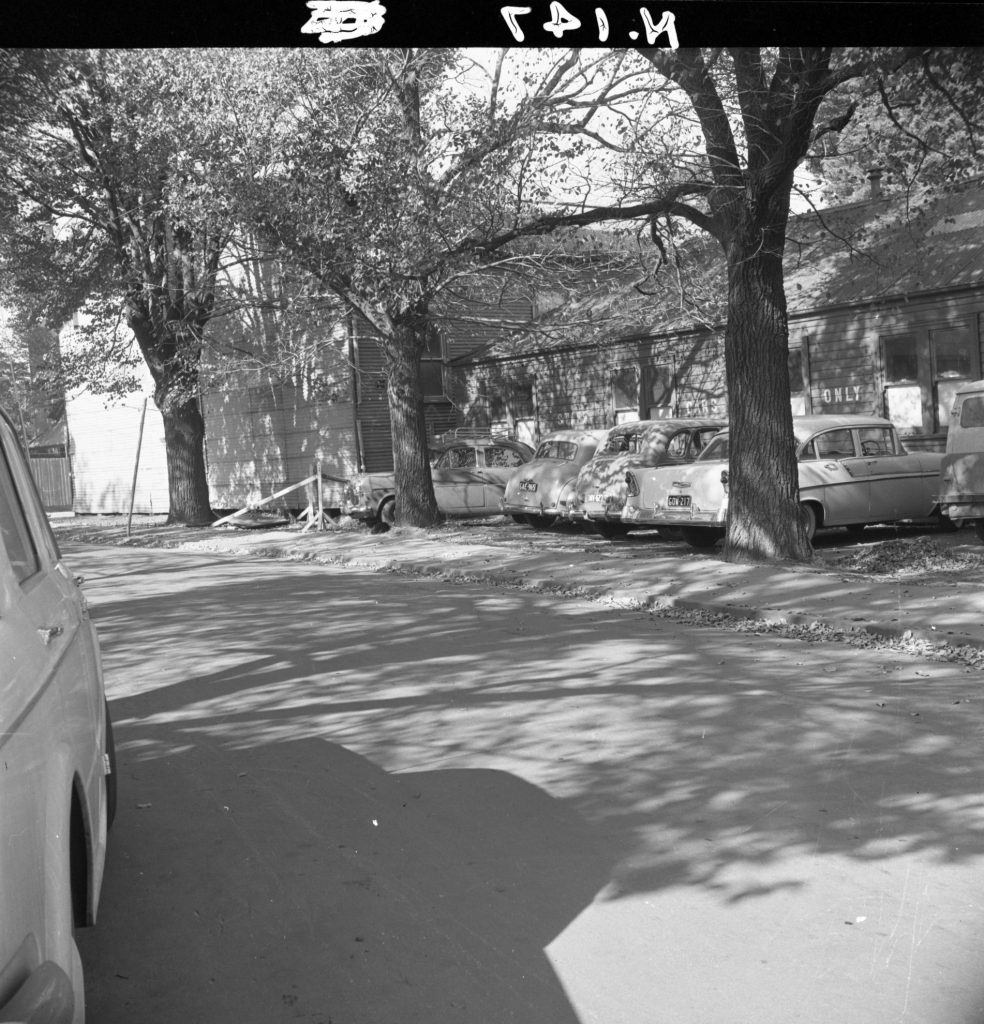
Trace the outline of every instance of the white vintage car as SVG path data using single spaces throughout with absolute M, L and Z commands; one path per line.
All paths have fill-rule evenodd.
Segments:
M 859 534 L 867 524 L 907 521 L 939 521 L 939 506 L 936 495 L 942 453 L 907 453 L 892 423 L 882 418 L 854 415 L 814 415 L 793 418 L 799 466 L 800 505 L 810 540 L 818 528 L 843 527 Z M 627 523 L 681 528 L 685 538 L 693 547 L 709 547 L 725 535 L 728 500 L 730 433 L 724 430 L 711 441 L 693 464 L 628 473 L 628 497 L 622 515 Z
M 553 524 L 559 516 L 564 515 L 570 505 L 579 471 L 595 454 L 608 436 L 609 430 L 568 430 L 556 431 L 544 437 L 536 449 L 533 459 L 514 474 L 507 483 L 501 506 L 503 513 L 510 515 L 519 523 L 527 523 L 536 528 L 546 528 Z
M 95 922 L 104 869 L 107 833 L 116 805 L 115 751 L 97 640 L 80 584 L 64 564 L 9 418 L 0 413 L 0 1021 L 82 1024 L 86 1016 L 82 968 L 74 930 Z
M 678 465 L 693 461 L 704 446 L 726 424 L 720 419 L 661 419 L 638 421 L 619 425 L 611 429 L 606 442 L 579 472 L 571 502 L 566 512 L 569 519 L 583 521 L 601 535 L 609 539 L 622 535 L 637 524 L 621 516 L 627 497 L 626 473 L 662 465 Z
M 431 474 L 438 508 L 443 514 L 458 517 L 481 517 L 498 515 L 507 482 L 515 472 L 533 457 L 533 449 L 525 443 L 507 438 L 459 436 L 432 452 Z M 396 496 L 395 475 L 390 472 L 362 474 L 349 481 L 342 496 L 341 513 L 386 530 L 395 524 Z

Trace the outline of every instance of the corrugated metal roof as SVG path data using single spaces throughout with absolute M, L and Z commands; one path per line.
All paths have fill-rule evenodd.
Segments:
M 791 315 L 831 306 L 863 303 L 921 293 L 970 287 L 984 282 L 984 191 L 977 181 L 972 186 L 933 197 L 891 197 L 795 219 L 790 226 L 785 259 L 787 301 Z

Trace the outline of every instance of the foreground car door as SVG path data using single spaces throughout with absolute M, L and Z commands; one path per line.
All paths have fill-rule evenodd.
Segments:
M 432 470 L 432 475 L 437 503 L 442 513 L 465 514 L 468 510 L 484 504 L 484 485 L 479 473 L 477 450 L 471 446 L 461 446 L 448 449 L 439 456 Z
M 519 452 L 512 448 L 501 445 L 488 445 L 483 450 L 484 465 L 480 471 L 482 482 L 482 492 L 481 503 L 471 511 L 486 515 L 498 514 L 500 507 L 500 499 L 504 496 L 507 483 L 525 462 Z
M 869 465 L 856 450 L 854 431 L 848 428 L 837 428 L 819 432 L 803 446 L 799 458 L 800 501 L 807 501 L 812 498 L 820 501 L 824 508 L 824 525 L 845 525 L 871 521 L 870 514 L 871 479 Z
M 859 433 L 863 456 L 868 466 L 871 479 L 870 505 L 872 521 L 887 521 L 930 517 L 936 503 L 935 495 L 942 456 L 933 452 L 922 455 L 911 454 L 901 451 L 891 428 L 862 428 Z

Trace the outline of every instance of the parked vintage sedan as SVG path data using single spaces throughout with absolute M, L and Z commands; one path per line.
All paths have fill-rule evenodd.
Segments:
M 581 520 L 592 526 L 600 534 L 609 538 L 623 534 L 638 524 L 621 516 L 628 495 L 626 472 L 664 465 L 679 465 L 692 462 L 711 438 L 726 425 L 724 421 L 715 419 L 662 419 L 638 421 L 617 426 L 611 430 L 605 444 L 579 472 L 572 501 L 567 513 L 572 520 Z
M 53 1024 L 81 1024 L 86 1014 L 82 967 L 74 935 L 74 929 L 94 923 L 103 876 L 107 831 L 115 806 L 114 750 L 96 637 L 80 587 L 63 562 L 10 421 L 0 413 L 0 869 L 0 1021 L 44 1021 Z
M 498 516 L 507 481 L 516 471 L 531 460 L 534 450 L 525 443 L 511 439 L 490 437 L 459 437 L 437 448 L 432 454 L 431 470 L 437 504 L 443 514 L 459 517 Z M 341 505 L 342 513 L 388 529 L 395 521 L 395 478 L 393 473 L 373 473 L 359 475 L 349 483 Z
M 501 507 L 503 512 L 510 515 L 519 523 L 527 523 L 536 528 L 547 528 L 569 509 L 579 471 L 592 458 L 608 436 L 609 430 L 559 430 L 545 436 L 536 449 L 533 460 L 513 475 L 507 483 Z
M 858 534 L 867 524 L 909 521 L 939 521 L 939 507 L 936 495 L 942 453 L 907 453 L 890 421 L 881 418 L 856 415 L 819 415 L 793 417 L 799 467 L 800 504 L 808 536 L 811 540 L 818 528 L 843 527 Z M 627 481 L 630 494 L 622 514 L 628 523 L 682 528 L 685 539 L 694 547 L 708 547 L 724 536 L 728 504 L 730 433 L 726 430 L 714 438 L 692 465 L 631 472 Z

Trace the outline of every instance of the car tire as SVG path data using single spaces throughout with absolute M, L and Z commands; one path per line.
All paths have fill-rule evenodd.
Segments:
M 723 531 L 707 527 L 683 527 L 682 532 L 683 538 L 690 547 L 697 549 L 708 549 L 712 547 L 724 536 Z
M 107 830 L 112 827 L 117 812 L 118 796 L 118 786 L 117 763 L 114 733 L 108 702 L 104 702 L 105 706 L 105 750 L 108 761 L 109 773 L 106 777 Z
M 530 520 L 528 516 L 524 514 L 512 514 L 511 518 L 512 518 L 514 522 L 520 525 L 528 525 Z
M 385 532 L 392 528 L 395 524 L 395 497 L 389 497 L 384 500 L 379 507 L 374 527 L 374 532 Z
M 553 526 L 556 520 L 556 516 L 548 515 L 532 515 L 528 517 L 529 525 L 538 530 L 543 530 Z
M 818 517 L 815 507 L 809 503 L 805 502 L 800 504 L 800 513 L 802 520 L 804 531 L 808 540 L 812 545 L 818 526 Z

